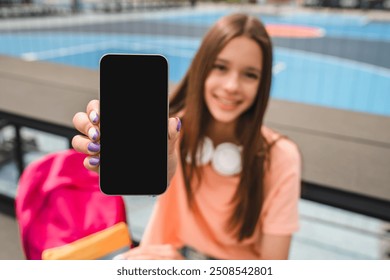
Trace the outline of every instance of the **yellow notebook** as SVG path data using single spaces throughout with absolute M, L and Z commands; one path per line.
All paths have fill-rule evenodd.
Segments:
M 42 260 L 85 260 L 110 259 L 120 253 L 127 251 L 131 248 L 132 243 L 129 231 L 126 222 L 120 222 L 108 228 L 77 240 L 71 243 L 61 246 L 47 249 L 42 252 Z

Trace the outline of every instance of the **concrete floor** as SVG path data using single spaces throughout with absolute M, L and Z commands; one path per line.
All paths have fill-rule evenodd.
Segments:
M 25 259 L 21 245 L 19 234 L 18 226 L 14 217 L 8 215 L 0 212 L 0 260 L 21 260 Z

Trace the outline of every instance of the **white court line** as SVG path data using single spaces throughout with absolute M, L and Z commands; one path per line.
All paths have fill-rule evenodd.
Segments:
M 68 47 L 54 49 L 36 52 L 31 52 L 23 53 L 19 56 L 24 60 L 29 61 L 46 60 L 55 58 L 68 56 L 91 52 L 109 49 L 133 50 L 138 51 L 153 50 L 157 49 L 155 44 L 134 42 L 133 43 L 129 43 L 114 41 L 105 41 L 107 42 L 102 42 L 86 44 Z M 174 56 L 178 57 L 191 58 L 193 57 L 194 53 L 193 51 L 183 50 L 178 51 L 178 48 L 166 48 L 162 50 L 165 54 Z
M 191 59 L 197 50 L 178 50 L 177 41 L 175 46 L 173 39 L 169 44 L 160 40 L 154 40 L 152 39 L 147 42 L 135 42 L 127 43 L 129 42 L 109 41 L 86 44 L 37 52 L 30 52 L 21 54 L 22 58 L 28 61 L 43 60 L 85 53 L 113 48 L 124 50 L 130 49 L 137 51 L 152 51 L 156 50 L 156 42 L 161 43 L 165 43 L 162 50 L 167 55 Z M 305 51 L 288 49 L 289 48 L 278 47 L 274 48 L 283 55 L 291 55 L 302 56 L 316 60 L 320 60 L 324 63 L 340 65 L 342 64 L 351 68 L 359 68 L 362 70 L 375 73 L 375 74 L 390 78 L 390 69 L 366 63 L 355 61 L 348 59 Z M 273 73 L 278 74 L 286 69 L 286 63 L 282 62 L 278 62 L 273 67 Z
M 285 70 L 286 70 L 287 67 L 285 63 L 283 62 L 278 62 L 274 64 L 272 68 L 272 72 L 275 76 L 276 75 Z
M 113 43 L 109 41 L 105 42 L 86 44 L 75 46 L 54 49 L 37 52 L 31 52 L 23 53 L 20 55 L 22 59 L 28 61 L 45 60 L 53 58 L 68 56 L 77 54 L 86 53 L 98 50 L 106 49 L 110 47 Z
M 383 76 L 390 79 L 390 69 L 384 67 L 373 65 L 368 63 L 360 62 L 349 59 L 328 55 L 311 52 L 299 50 L 295 50 L 281 47 L 274 48 L 283 55 L 290 55 L 303 56 L 307 58 L 315 60 L 319 60 L 323 63 L 340 65 L 342 64 L 348 67 L 356 69 L 360 69 L 363 71 L 372 72 L 378 75 Z

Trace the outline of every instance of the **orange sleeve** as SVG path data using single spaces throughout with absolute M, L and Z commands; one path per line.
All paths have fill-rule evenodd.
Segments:
M 291 140 L 283 139 L 272 148 L 271 153 L 272 162 L 270 164 L 270 168 L 267 174 L 265 196 L 261 217 L 262 223 L 262 232 L 266 234 L 287 235 L 291 234 L 299 229 L 299 211 L 298 207 L 301 191 L 301 156 L 297 146 Z

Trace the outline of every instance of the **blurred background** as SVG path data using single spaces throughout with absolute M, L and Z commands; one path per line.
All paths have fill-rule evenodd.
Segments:
M 390 259 L 390 4 L 390 0 L 225 0 L 24 0 L 0 0 L 0 259 L 24 259 L 20 242 L 14 207 L 19 176 L 29 163 L 49 153 L 70 148 L 70 139 L 76 134 L 70 123 L 75 112 L 84 111 L 86 103 L 99 95 L 99 60 L 104 53 L 160 53 L 168 58 L 170 83 L 173 87 L 184 74 L 206 30 L 221 16 L 236 11 L 248 12 L 258 17 L 265 23 L 274 43 L 275 51 L 271 103 L 266 118 L 267 125 L 279 130 L 297 142 L 302 152 L 304 163 L 303 169 L 302 196 L 300 203 L 301 230 L 294 236 L 290 259 Z M 155 197 L 125 197 L 133 239 L 140 241 L 154 202 Z

